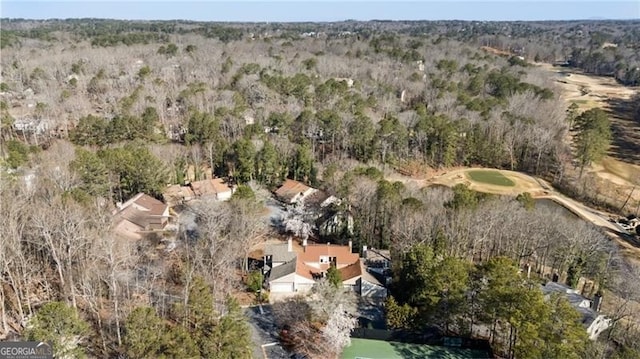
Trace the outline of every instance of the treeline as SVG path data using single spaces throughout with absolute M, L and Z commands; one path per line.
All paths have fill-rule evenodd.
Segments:
M 160 33 L 147 33 L 141 32 L 139 33 L 113 34 L 99 35 L 92 38 L 91 43 L 92 46 L 98 46 L 103 47 L 116 46 L 122 44 L 127 45 L 157 43 L 167 43 L 169 39 L 168 35 Z
M 143 22 L 97 19 L 76 19 L 40 21 L 36 23 L 26 20 L 16 19 L 6 22 L 11 19 L 3 19 L 3 23 L 7 23 L 8 29 L 4 30 L 0 42 L 1 48 L 20 44 L 20 38 L 36 39 L 51 42 L 56 40 L 55 32 L 67 32 L 82 40 L 89 39 L 93 46 L 106 47 L 116 46 L 120 44 L 129 45 L 137 44 L 164 43 L 168 42 L 168 36 L 172 34 L 181 34 L 194 33 L 209 38 L 215 38 L 225 42 L 241 40 L 245 33 L 245 29 L 212 23 L 205 23 L 187 22 L 181 24 L 175 21 L 155 21 Z
M 152 42 L 166 42 L 169 34 L 196 34 L 209 38 L 214 38 L 226 43 L 237 41 L 250 34 L 262 34 L 266 32 L 275 37 L 292 41 L 299 40 L 304 32 L 321 33 L 329 39 L 355 36 L 360 39 L 371 39 L 371 45 L 376 52 L 384 52 L 393 58 L 405 61 L 419 61 L 422 57 L 418 48 L 426 35 L 440 40 L 447 38 L 483 46 L 490 46 L 526 57 L 531 60 L 551 62 L 568 61 L 570 65 L 598 75 L 613 76 L 625 85 L 636 86 L 640 83 L 640 62 L 637 45 L 640 41 L 640 34 L 636 31 L 637 21 L 609 21 L 506 22 L 416 21 L 363 22 L 279 24 L 240 24 L 234 25 L 213 23 L 162 21 L 140 22 L 92 19 L 51 20 L 35 23 L 23 20 L 3 19 L 8 28 L 3 31 L 0 43 L 2 48 L 20 43 L 19 37 L 34 38 L 46 41 L 55 41 L 54 31 L 67 31 L 83 39 L 90 39 L 94 46 L 114 46 L 118 44 L 144 44 Z M 411 36 L 413 41 L 406 47 L 399 44 L 394 33 Z
M 200 278 L 195 278 L 188 290 L 189 295 L 184 304 L 176 304 L 166 317 L 160 316 L 154 307 L 138 307 L 132 310 L 125 320 L 122 336 L 120 335 L 122 355 L 132 358 L 172 358 L 219 357 L 252 358 L 249 327 L 243 317 L 242 310 L 233 298 L 228 298 L 226 305 L 226 313 L 222 316 L 214 310 L 215 306 L 210 287 Z M 87 353 L 82 347 L 87 347 L 92 335 L 91 325 L 79 314 L 77 309 L 62 302 L 54 301 L 45 304 L 38 309 L 31 320 L 32 325 L 23 333 L 27 340 L 51 342 L 53 346 L 53 355 L 58 356 L 86 357 Z
M 391 328 L 406 329 L 424 328 L 426 324 L 439 325 L 447 334 L 488 336 L 495 352 L 506 358 L 585 358 L 589 340 L 582 324 L 581 314 L 563 297 L 559 294 L 546 301 L 537 281 L 527 279 L 519 273 L 519 267 L 512 261 L 503 257 L 496 257 L 481 265 L 473 266 L 468 261 L 436 254 L 429 246 L 419 245 L 404 255 L 396 270 L 398 277 L 394 292 L 398 301 L 393 296 L 388 299 L 386 305 L 387 322 Z
M 461 67 L 454 61 L 440 61 L 431 77 L 431 85 L 438 96 L 432 99 L 419 93 L 406 100 L 401 113 L 385 112 L 378 120 L 372 114 L 382 111 L 376 92 L 363 90 L 364 84 L 348 84 L 348 80 L 314 79 L 302 72 L 289 77 L 263 69 L 252 63 L 241 65 L 231 78 L 231 83 L 237 90 L 233 92 L 232 105 L 217 107 L 213 113 L 196 111 L 192 106 L 173 140 L 185 144 L 180 155 L 167 164 L 170 168 L 178 168 L 185 163 L 196 165 L 208 164 L 212 171 L 240 182 L 257 180 L 270 186 L 287 177 L 314 183 L 317 176 L 315 162 L 325 163 L 350 159 L 365 163 L 371 162 L 401 166 L 407 161 L 416 160 L 435 167 L 459 165 L 478 165 L 514 169 L 538 173 L 552 173 L 559 170 L 558 151 L 563 150 L 562 136 L 568 125 L 564 111 L 550 90 L 521 80 L 511 67 L 490 71 L 482 67 L 469 64 Z M 132 140 L 164 141 L 158 111 L 147 107 L 141 115 L 117 115 L 110 119 L 93 116 L 82 117 L 68 137 L 76 145 L 100 147 Z M 269 92 L 298 103 L 301 109 L 295 112 L 273 111 L 251 124 L 241 123 L 244 112 L 258 105 L 259 100 L 243 86 L 246 76 L 256 76 Z M 197 100 L 208 90 L 201 84 L 190 84 L 175 100 L 184 107 Z M 122 100 L 137 102 L 142 95 L 138 87 L 133 94 Z M 469 81 L 452 82 L 445 79 L 454 74 Z

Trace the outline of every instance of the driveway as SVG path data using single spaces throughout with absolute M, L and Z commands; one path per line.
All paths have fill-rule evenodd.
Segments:
M 253 357 L 256 359 L 289 359 L 291 354 L 283 349 L 278 340 L 278 332 L 270 305 L 262 305 L 262 312 L 259 306 L 253 306 L 245 309 L 245 314 L 249 320 L 252 333 L 252 338 L 254 345 Z
M 358 309 L 359 323 L 362 327 L 376 329 L 387 329 L 383 305 L 384 300 L 371 298 L 361 297 L 358 303 Z

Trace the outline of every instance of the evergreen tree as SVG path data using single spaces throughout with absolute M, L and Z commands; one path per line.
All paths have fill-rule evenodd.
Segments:
M 240 139 L 234 143 L 232 147 L 232 156 L 231 160 L 233 171 L 231 171 L 240 182 L 247 182 L 252 180 L 254 176 L 255 164 L 255 158 L 256 154 L 254 144 L 248 139 Z
M 30 341 L 40 341 L 53 343 L 54 357 L 67 357 L 82 358 L 86 356 L 80 344 L 89 333 L 89 326 L 79 315 L 75 308 L 69 306 L 61 302 L 50 302 L 45 304 L 39 309 L 34 317 L 30 320 L 24 333 L 25 338 Z
M 548 311 L 548 315 L 540 319 L 544 319 L 541 332 L 543 346 L 542 353 L 542 357 L 547 358 L 560 358 L 575 359 L 584 358 L 586 346 L 589 340 L 586 332 L 582 323 L 582 315 L 569 303 L 567 299 L 559 295 L 552 295 L 546 304 Z
M 594 108 L 586 111 L 576 118 L 576 123 L 578 130 L 576 137 L 576 156 L 578 160 L 580 168 L 580 176 L 582 176 L 585 167 L 591 164 L 592 162 L 597 161 L 604 157 L 611 143 L 612 137 L 610 122 L 606 113 L 602 110 L 598 108 Z
M 110 188 L 109 172 L 103 161 L 96 153 L 80 148 L 76 148 L 75 153 L 75 158 L 70 164 L 70 169 L 78 175 L 82 183 L 79 187 L 80 190 L 91 196 L 104 197 L 108 196 Z
M 166 328 L 163 336 L 162 337 L 162 345 L 163 349 L 160 357 L 167 358 L 196 358 L 201 357 L 196 343 L 188 331 L 182 325 L 174 325 L 176 326 Z
M 331 265 L 327 271 L 327 281 L 332 285 L 337 288 L 343 287 L 342 286 L 342 279 L 341 274 L 337 268 L 336 269 L 335 265 Z
M 375 129 L 371 119 L 362 114 L 356 114 L 354 120 L 348 128 L 349 137 L 348 137 L 351 144 L 351 152 L 353 157 L 358 160 L 365 163 L 369 161 L 373 158 L 374 150 Z
M 161 160 L 151 153 L 148 148 L 139 143 L 131 143 L 119 148 L 107 149 L 99 151 L 98 155 L 102 160 L 111 174 L 115 179 L 116 183 L 116 187 L 115 197 L 121 200 L 127 199 L 140 192 L 146 193 L 152 196 L 160 196 L 168 181 L 168 172 L 165 168 Z
M 163 345 L 165 345 L 163 335 L 166 330 L 166 326 L 163 320 L 156 313 L 155 309 L 150 307 L 138 307 L 133 310 L 126 320 L 125 325 L 124 345 L 128 356 L 132 358 L 157 358 L 162 352 Z
M 263 148 L 258 153 L 256 157 L 256 174 L 258 181 L 267 185 L 270 186 L 280 182 L 282 180 L 281 175 L 281 167 L 278 154 L 273 144 L 269 142 L 265 142 Z
M 212 335 L 211 341 L 216 345 L 216 353 L 210 358 L 231 359 L 250 359 L 252 355 L 251 345 L 252 346 L 250 329 L 239 305 L 235 299 L 229 296 L 226 301 L 227 314 L 221 317 Z
M 314 175 L 314 162 L 309 145 L 306 141 L 304 143 L 298 146 L 294 155 L 293 163 L 292 174 L 293 179 L 309 183 L 315 181 Z
M 108 141 L 107 130 L 109 126 L 108 122 L 104 118 L 91 115 L 80 118 L 77 125 L 69 134 L 69 138 L 72 143 L 83 146 L 86 145 L 93 145 L 102 146 L 109 142 Z
M 213 115 L 207 113 L 195 112 L 190 117 L 187 124 L 187 131 L 184 138 L 186 144 L 195 144 L 195 143 L 203 145 L 208 142 L 218 142 L 220 134 L 220 126 L 219 121 L 215 119 Z
M 406 303 L 402 305 L 398 304 L 398 303 L 393 296 L 390 296 L 386 299 L 384 308 L 387 326 L 391 329 L 398 329 L 413 328 L 415 320 L 417 316 L 417 310 Z

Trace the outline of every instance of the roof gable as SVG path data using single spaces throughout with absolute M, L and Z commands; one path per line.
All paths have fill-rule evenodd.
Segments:
M 355 278 L 362 276 L 362 270 L 361 261 L 358 259 L 357 261 L 345 267 L 338 269 L 339 272 L 343 281 L 349 280 Z
M 272 256 L 272 262 L 286 262 L 290 261 L 296 257 L 296 253 L 292 251 L 290 252 L 288 247 L 288 243 L 282 243 L 278 244 L 270 244 L 265 247 L 265 256 Z
M 304 193 L 312 189 L 312 188 L 300 182 L 290 179 L 286 179 L 282 186 L 277 189 L 275 193 L 277 197 L 281 199 L 289 202 L 295 198 L 298 194 Z
M 279 266 L 275 267 L 271 269 L 270 278 L 270 280 L 275 280 L 296 272 L 296 260 L 294 257 L 294 259 L 290 261 Z
M 231 192 L 231 188 L 224 183 L 222 179 L 218 178 L 210 179 L 198 181 L 191 182 L 190 185 L 193 191 L 196 196 L 215 195 L 220 193 Z
M 304 252 L 300 254 L 303 261 L 308 263 L 310 262 L 314 263 L 319 262 L 320 256 L 327 256 L 331 258 L 336 257 L 337 263 L 335 263 L 339 266 L 352 264 L 359 260 L 359 255 L 356 253 L 352 253 L 350 246 L 340 246 L 328 244 L 325 245 L 321 244 L 319 245 L 308 245 L 304 248 Z

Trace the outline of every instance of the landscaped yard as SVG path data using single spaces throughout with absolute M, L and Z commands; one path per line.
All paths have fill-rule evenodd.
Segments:
M 489 358 L 489 354 L 481 350 L 477 350 L 435 346 L 382 341 L 378 340 L 352 338 L 350 346 L 344 349 L 341 359 L 425 359 L 429 358 L 448 359 L 480 359 Z
M 499 186 L 511 187 L 515 186 L 515 182 L 505 176 L 501 173 L 497 171 L 493 170 L 473 170 L 467 172 L 467 175 L 470 180 L 481 183 Z

